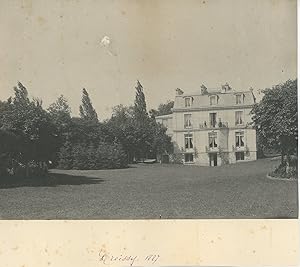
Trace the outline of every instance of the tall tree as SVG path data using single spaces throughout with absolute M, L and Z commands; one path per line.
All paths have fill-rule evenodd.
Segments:
M 66 133 L 71 122 L 71 109 L 66 98 L 62 95 L 56 100 L 56 101 L 49 106 L 48 111 L 59 132 L 62 133 Z
M 14 89 L 15 95 L 13 99 L 13 103 L 16 105 L 22 106 L 26 106 L 25 107 L 29 105 L 30 101 L 28 97 L 28 92 L 25 86 L 20 82 L 18 82 L 18 86 L 15 86 Z
M 281 151 L 282 159 L 282 163 L 284 163 L 284 156 L 288 167 L 291 154 L 297 153 L 298 133 L 297 106 L 297 80 L 289 80 L 284 83 L 276 85 L 272 88 L 268 88 L 263 91 L 264 95 L 260 103 L 255 105 L 252 111 L 254 124 L 257 130 L 259 140 L 261 145 L 265 148 L 275 149 Z
M 56 135 L 57 139 L 55 152 L 53 154 L 51 161 L 53 162 L 54 166 L 57 164 L 58 160 L 58 153 L 63 144 L 69 139 L 72 133 L 71 134 L 72 123 L 71 114 L 71 110 L 67 100 L 62 94 L 56 101 L 49 106 L 48 110 L 47 110 L 49 114 L 51 119 L 55 126 Z
M 134 123 L 134 107 L 132 106 L 126 107 L 128 106 L 119 105 L 113 108 L 113 112 L 111 118 L 105 122 L 104 127 L 106 128 L 107 136 L 110 138 L 107 141 L 111 143 L 116 141 L 121 144 L 123 148 L 127 155 L 128 162 L 132 162 L 135 153 L 137 149 L 136 130 L 137 128 Z
M 135 118 L 138 123 L 144 123 L 146 122 L 148 118 L 148 114 L 147 112 L 145 96 L 144 94 L 143 87 L 139 81 L 138 79 L 137 84 L 136 88 L 135 86 L 136 92 L 136 94 L 134 104 L 134 114 Z
M 17 157 L 15 160 L 28 166 L 29 161 L 44 162 L 49 160 L 53 152 L 54 144 L 56 141 L 55 132 L 55 128 L 48 113 L 42 108 L 41 101 L 37 99 L 29 100 L 27 89 L 19 82 L 18 86 L 14 88 L 15 95 L 11 101 L 7 103 L 4 116 L 1 119 L 2 128 L 13 133 L 18 138 Z
M 168 153 L 168 154 L 173 152 L 173 145 L 171 141 L 171 137 L 166 134 L 167 128 L 165 128 L 162 124 L 158 123 L 156 123 L 155 119 L 152 119 L 150 129 L 152 138 L 151 141 L 151 151 L 149 151 L 153 154 L 154 158 L 156 156 L 160 158 L 161 160 L 161 158 L 164 153 Z
M 71 109 L 66 98 L 62 95 L 60 95 L 56 101 L 50 105 L 48 109 L 49 113 L 51 113 L 52 116 L 58 118 L 64 118 L 69 119 L 71 116 Z
M 82 93 L 82 103 L 79 108 L 80 112 L 80 117 L 83 119 L 93 122 L 98 122 L 98 117 L 96 112 L 94 108 L 93 107 L 91 100 L 87 91 L 85 88 L 83 88 Z
M 6 121 L 7 116 L 12 112 L 11 98 L 10 98 L 6 101 L 0 101 L 0 176 L 3 175 L 7 174 L 7 169 L 11 167 L 12 159 L 16 157 L 19 151 L 19 138 L 9 126 Z
M 143 89 L 143 87 L 139 81 L 137 81 L 137 86 L 135 87 L 136 91 L 136 94 L 134 104 L 134 123 L 135 129 L 134 134 L 136 143 L 136 147 L 135 151 L 136 157 L 143 159 L 147 157 L 151 144 L 150 139 L 151 139 L 151 135 L 149 130 L 150 124 L 149 116 L 148 116 L 145 97 Z

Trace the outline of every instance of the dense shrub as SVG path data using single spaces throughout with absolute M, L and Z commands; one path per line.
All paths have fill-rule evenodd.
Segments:
M 111 169 L 124 168 L 128 166 L 128 162 L 126 153 L 122 149 L 121 145 L 117 144 L 110 144 L 102 142 L 96 146 L 83 144 L 77 144 L 73 145 L 73 147 L 71 143 L 66 143 L 62 148 L 59 154 L 59 168 L 64 169 Z
M 296 179 L 298 175 L 297 164 L 297 159 L 296 157 L 292 157 L 290 161 L 289 167 L 287 167 L 286 162 L 281 163 L 274 171 L 269 174 L 274 177 L 292 179 Z
M 184 157 L 182 153 L 171 153 L 170 155 L 169 162 L 175 164 L 183 164 L 184 160 Z

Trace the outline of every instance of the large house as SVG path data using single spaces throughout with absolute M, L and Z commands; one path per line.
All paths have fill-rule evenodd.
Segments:
M 251 124 L 251 117 L 250 112 L 256 100 L 251 88 L 247 91 L 239 91 L 233 90 L 227 83 L 219 89 L 207 89 L 203 84 L 199 92 L 192 94 L 186 94 L 180 89 L 176 89 L 176 95 L 172 114 L 156 117 L 156 121 L 167 127 L 167 134 L 172 137 L 174 148 L 174 154 L 170 155 L 170 160 L 179 159 L 185 164 L 194 164 L 206 166 L 217 166 L 227 164 L 235 163 L 239 161 L 251 161 L 256 160 L 257 149 L 256 146 L 256 131 Z

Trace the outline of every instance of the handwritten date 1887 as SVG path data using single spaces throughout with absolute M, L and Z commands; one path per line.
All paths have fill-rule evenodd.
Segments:
M 106 252 L 106 251 L 101 249 L 98 255 L 99 255 L 99 260 L 105 265 L 109 265 L 115 263 L 121 263 L 125 265 L 133 266 L 137 263 L 141 264 L 146 263 L 151 264 L 155 264 L 160 257 L 160 255 L 156 254 L 151 254 L 143 256 L 139 255 L 122 254 L 116 255 L 111 254 Z

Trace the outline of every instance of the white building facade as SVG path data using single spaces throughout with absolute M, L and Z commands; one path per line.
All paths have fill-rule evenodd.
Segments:
M 199 93 L 191 94 L 186 94 L 180 89 L 176 89 L 176 93 L 173 110 L 173 114 L 156 117 L 156 121 L 163 124 L 167 129 L 167 134 L 172 137 L 174 148 L 174 154 L 169 156 L 179 159 L 185 164 L 195 164 L 205 166 L 217 166 L 235 163 L 241 161 L 251 161 L 256 160 L 257 155 L 256 140 L 256 131 L 251 124 L 251 117 L 250 112 L 256 101 L 252 91 L 234 91 L 227 83 L 219 89 L 208 89 L 202 85 Z

